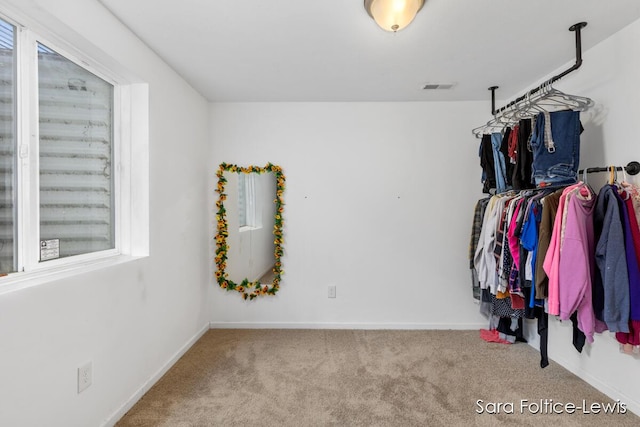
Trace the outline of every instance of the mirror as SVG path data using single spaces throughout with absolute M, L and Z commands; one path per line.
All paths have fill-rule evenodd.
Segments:
M 269 163 L 264 167 L 253 166 L 243 167 L 222 163 L 216 174 L 218 181 L 216 191 L 219 195 L 216 205 L 216 215 L 217 231 L 215 242 L 216 281 L 223 289 L 239 292 L 243 299 L 253 299 L 262 295 L 275 295 L 278 291 L 282 273 L 281 257 L 283 252 L 283 196 L 285 184 L 285 178 L 280 166 Z
M 273 227 L 275 212 L 276 179 L 272 173 L 239 173 L 225 172 L 227 199 L 225 203 L 228 230 L 227 243 L 227 262 L 226 271 L 230 279 L 236 283 L 241 283 L 246 277 L 249 281 L 264 284 L 272 283 L 273 268 L 275 263 Z

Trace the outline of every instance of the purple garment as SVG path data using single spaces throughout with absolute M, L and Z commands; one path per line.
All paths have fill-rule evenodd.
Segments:
M 597 318 L 606 322 L 608 329 L 612 332 L 629 332 L 629 285 L 624 242 L 624 234 L 618 200 L 615 195 L 617 191 L 610 185 L 605 185 L 600 190 L 597 198 L 594 216 L 594 230 L 597 241 L 595 250 L 597 271 L 593 285 L 593 298 L 594 310 Z
M 640 272 L 634 246 L 629 215 L 625 202 L 617 191 L 615 191 L 616 196 L 620 204 L 619 206 L 622 213 L 623 228 L 624 230 L 625 252 L 629 284 L 630 320 L 640 320 Z
M 593 342 L 593 336 L 596 331 L 596 321 L 592 301 L 592 281 L 595 268 L 594 254 L 595 250 L 593 222 L 593 215 L 595 203 L 595 196 L 590 193 L 583 197 L 580 192 L 588 188 L 584 187 L 568 199 L 568 211 L 566 219 L 565 235 L 560 257 L 559 270 L 559 286 L 560 318 L 568 321 L 573 313 L 577 311 L 577 319 L 578 327 L 585 335 L 588 342 Z
M 510 274 L 508 284 L 509 282 L 509 293 L 512 295 L 518 295 L 524 298 L 524 294 L 520 284 L 519 277 L 519 272 L 513 265 Z

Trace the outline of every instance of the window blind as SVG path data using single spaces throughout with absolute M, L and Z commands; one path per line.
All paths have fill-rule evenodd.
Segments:
M 113 86 L 43 45 L 38 45 L 39 122 L 40 241 L 59 240 L 59 256 L 63 257 L 115 248 L 113 184 Z
M 14 27 L 0 19 L 0 275 L 15 271 L 16 266 L 15 247 L 15 210 L 14 195 L 15 147 L 15 123 L 15 74 Z
M 255 173 L 238 173 L 238 197 L 239 227 L 243 227 L 247 226 L 252 227 L 256 227 L 256 202 Z

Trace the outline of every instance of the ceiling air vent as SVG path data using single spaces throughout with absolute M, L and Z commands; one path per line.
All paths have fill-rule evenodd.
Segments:
M 423 90 L 447 90 L 452 89 L 455 85 L 454 83 L 438 84 L 434 84 L 428 83 L 423 86 Z

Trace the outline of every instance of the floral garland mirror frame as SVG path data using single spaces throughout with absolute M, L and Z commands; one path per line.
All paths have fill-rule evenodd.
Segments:
M 252 300 L 259 296 L 274 295 L 278 292 L 283 271 L 281 260 L 283 253 L 283 213 L 284 209 L 283 196 L 285 188 L 285 177 L 280 166 L 269 163 L 263 167 L 255 166 L 242 167 L 237 165 L 221 163 L 216 174 L 218 181 L 216 191 L 219 196 L 216 202 L 216 213 L 217 233 L 215 239 L 215 263 L 216 267 L 215 278 L 220 287 L 229 291 L 236 291 L 240 293 L 242 298 Z M 274 242 L 274 254 L 275 260 L 273 270 L 273 280 L 270 285 L 262 283 L 258 280 L 250 281 L 246 278 L 240 283 L 236 283 L 230 279 L 226 271 L 229 247 L 228 242 L 229 233 L 224 202 L 227 198 L 225 187 L 227 180 L 224 175 L 225 172 L 250 174 L 251 173 L 273 173 L 276 181 L 275 215 L 273 228 Z

